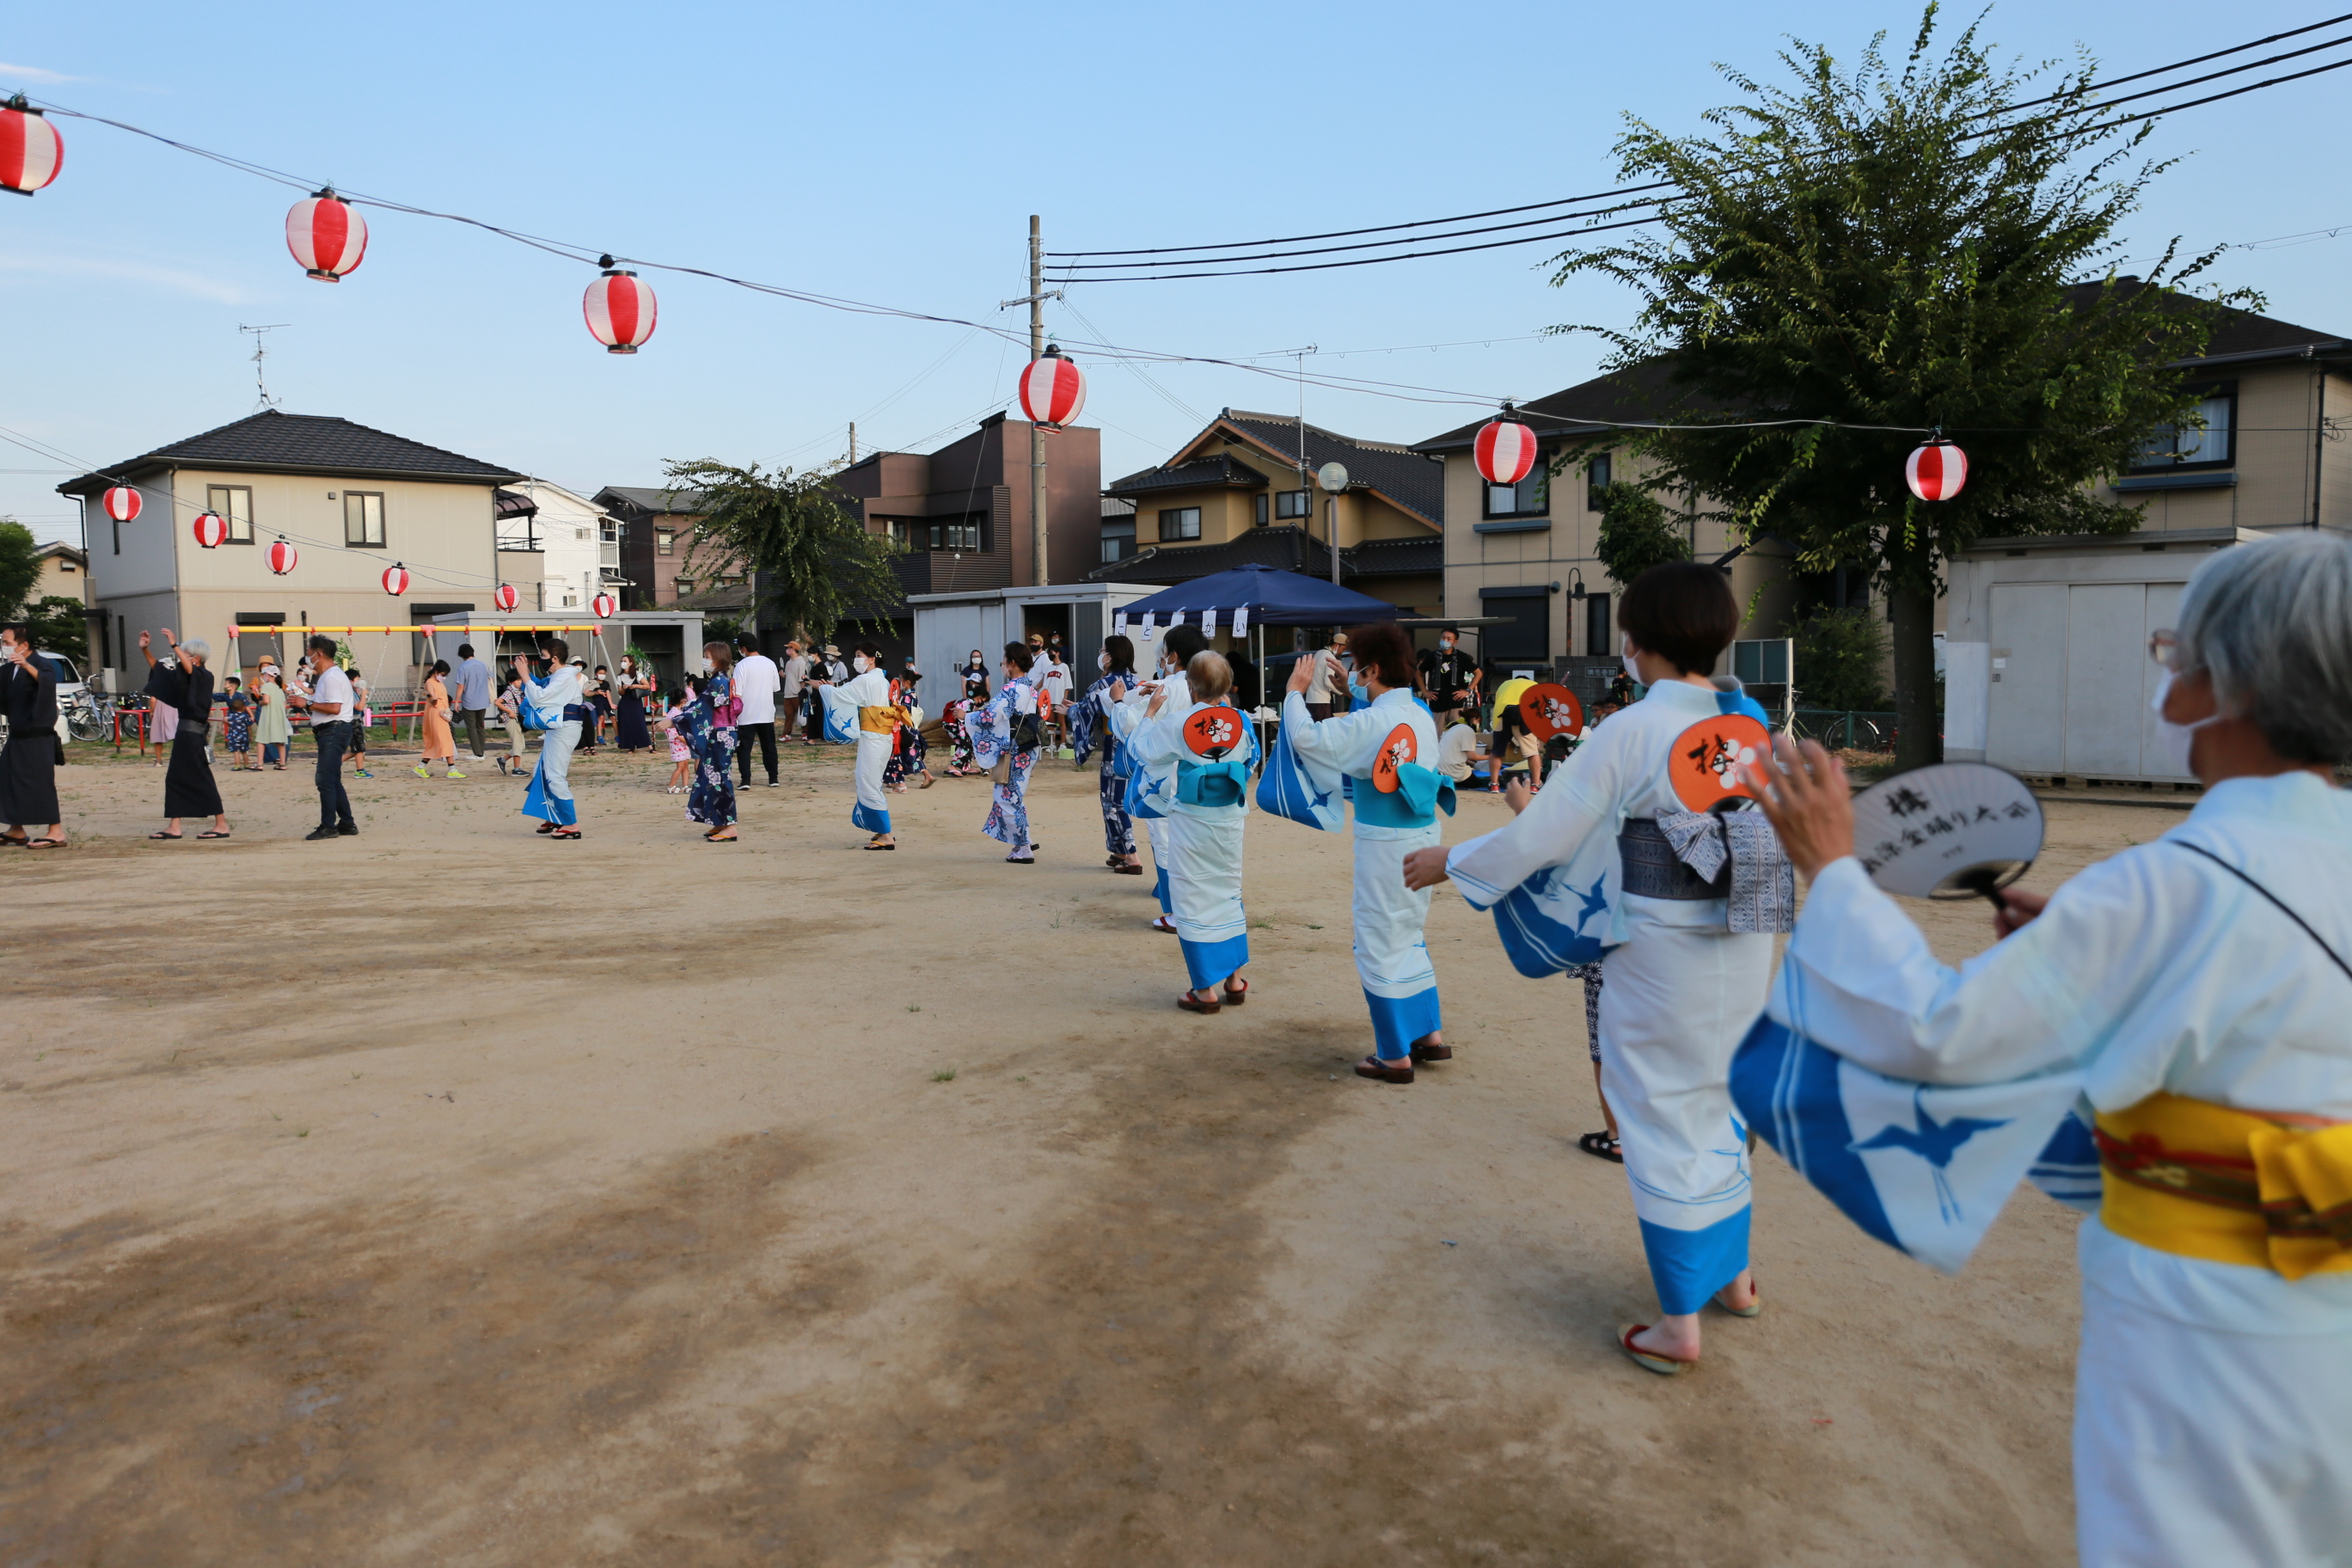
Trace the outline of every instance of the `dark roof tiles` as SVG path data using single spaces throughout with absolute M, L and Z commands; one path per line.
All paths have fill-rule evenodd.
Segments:
M 308 473 L 339 477 L 407 478 L 442 481 L 497 483 L 523 478 L 520 473 L 336 417 L 290 415 L 269 409 L 124 461 L 105 471 L 85 475 L 58 487 L 63 494 L 87 493 L 135 472 L 170 467 L 211 468 L 241 471 Z

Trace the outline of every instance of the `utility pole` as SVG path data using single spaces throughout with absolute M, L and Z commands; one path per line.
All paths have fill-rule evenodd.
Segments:
M 857 460 L 857 441 L 856 425 L 854 421 L 848 425 L 848 462 L 853 468 Z
M 1031 426 L 1032 520 L 1033 570 L 1035 585 L 1046 585 L 1049 581 L 1047 563 L 1047 475 L 1044 432 L 1033 419 Z M 1041 223 L 1038 215 L 1029 216 L 1029 294 L 1022 299 L 1001 301 L 1000 310 L 1020 303 L 1029 306 L 1030 345 L 1032 363 L 1044 356 L 1045 346 L 1042 306 L 1045 299 L 1061 299 L 1061 290 L 1044 290 Z

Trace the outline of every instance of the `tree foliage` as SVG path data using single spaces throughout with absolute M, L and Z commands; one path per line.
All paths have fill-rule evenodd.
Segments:
M 1602 510 L 1594 552 L 1612 578 L 1621 584 L 1629 584 L 1653 566 L 1688 559 L 1691 552 L 1684 526 L 1672 517 L 1654 494 L 1632 481 L 1611 482 L 1602 492 Z
M 39 569 L 37 542 L 30 530 L 12 518 L 0 517 L 0 618 L 12 618 L 26 602 L 38 580 Z
M 1885 666 L 1889 648 L 1885 620 L 1867 608 L 1822 609 L 1799 621 L 1794 628 L 1795 680 L 1800 705 L 1810 708 L 1873 711 L 1885 710 Z
M 694 576 L 709 571 L 748 574 L 758 589 L 757 609 L 810 637 L 825 640 L 844 620 L 899 605 L 904 595 L 890 563 L 904 548 L 886 537 L 872 534 L 843 507 L 826 472 L 730 466 L 712 459 L 667 463 L 665 476 L 677 489 L 700 493 L 702 520 L 693 527 L 681 571 Z
M 21 616 L 34 646 L 41 650 L 63 654 L 73 659 L 78 668 L 89 669 L 88 625 L 86 607 L 80 599 L 49 595 L 25 607 Z
M 1971 26 L 1938 53 L 1931 4 L 1904 59 L 1890 63 L 1878 37 L 1848 71 L 1822 46 L 1797 43 L 1780 56 L 1794 80 L 1772 86 L 1727 69 L 1744 100 L 1706 114 L 1707 132 L 1676 138 L 1637 120 L 1617 147 L 1625 179 L 1672 184 L 1652 237 L 1563 254 L 1554 282 L 1596 272 L 1633 288 L 1643 304 L 1632 331 L 1595 331 L 1613 343 L 1611 368 L 1664 368 L 1659 422 L 1692 427 L 1635 433 L 1633 445 L 1658 482 L 1714 499 L 1748 539 L 1771 534 L 1795 546 L 1801 570 L 1864 561 L 1892 605 L 1905 765 L 1934 759 L 1931 616 L 1946 563 L 1979 536 L 2128 531 L 2139 511 L 2093 495 L 2091 483 L 2124 468 L 2154 431 L 2193 419 L 2193 400 L 2166 363 L 2200 353 L 2222 306 L 2260 304 L 2247 293 L 2197 299 L 2186 290 L 2214 253 L 2176 264 L 2172 245 L 2143 281 L 2114 276 L 2120 226 L 2166 164 L 2134 161 L 2149 127 L 2101 129 L 2087 58 L 2055 79 L 1996 64 Z M 1936 426 L 1964 446 L 1970 471 L 1958 499 L 1918 503 L 1903 482 L 1906 456 Z M 2028 114 L 2008 109 L 2049 96 Z

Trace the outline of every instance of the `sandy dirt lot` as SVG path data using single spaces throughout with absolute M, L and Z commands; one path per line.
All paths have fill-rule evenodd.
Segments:
M 1248 829 L 1255 999 L 1213 1019 L 1179 1014 L 1176 944 L 1148 931 L 1149 884 L 1103 868 L 1093 773 L 1044 767 L 1031 794 L 1044 863 L 1021 869 L 979 835 L 983 787 L 956 780 L 897 800 L 902 849 L 860 853 L 844 754 L 789 749 L 784 787 L 748 791 L 740 845 L 700 844 L 652 761 L 582 763 L 583 843 L 536 839 L 507 780 L 421 783 L 395 758 L 353 790 L 364 837 L 316 845 L 307 771 L 225 778 L 237 835 L 229 844 L 150 844 L 162 773 L 128 763 L 63 771 L 74 850 L 0 853 L 13 935 L 0 1078 L 0 1565 L 730 1564 L 2057 1563 L 2072 1561 L 2067 1434 L 2075 1314 L 2071 1215 L 2021 1193 L 1966 1277 L 1948 1281 L 1876 1247 L 1762 1152 L 1756 1223 L 1765 1316 L 1710 1319 L 1705 1366 L 1670 1382 L 1627 1363 L 1612 1331 L 1654 1310 L 1622 1173 L 1573 1147 L 1595 1125 L 1579 988 L 1513 975 L 1486 921 L 1444 891 L 1430 926 L 1456 1059 L 1402 1089 L 1351 1077 L 1369 1034 L 1349 954 L 1345 840 L 1264 818 Z M 2168 812 L 2065 804 L 2036 886 L 2178 821 Z M 1976 909 L 1927 910 L 1949 959 L 1988 940 Z M 1470 797 L 1449 836 L 1493 826 L 1503 807 Z

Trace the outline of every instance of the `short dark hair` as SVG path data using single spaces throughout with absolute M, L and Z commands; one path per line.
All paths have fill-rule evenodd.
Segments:
M 1003 659 L 1024 673 L 1032 668 L 1033 657 L 1024 640 L 1007 641 L 1004 646 Z
M 733 640 L 738 648 L 748 654 L 759 653 L 760 646 L 756 634 L 749 631 L 738 632 Z
M 307 651 L 320 653 L 331 658 L 335 655 L 337 646 L 333 638 L 323 635 L 314 635 L 305 639 L 305 647 Z
M 0 631 L 12 633 L 16 641 L 21 645 L 30 646 L 33 640 L 29 632 L 29 623 L 20 620 L 0 622 Z
M 1414 685 L 1416 669 L 1413 649 L 1408 634 L 1390 621 L 1370 623 L 1349 630 L 1349 651 L 1359 669 L 1370 668 L 1386 687 L 1409 689 Z
M 475 647 L 468 642 L 460 644 L 457 651 L 461 658 L 469 658 L 475 656 Z
M 1134 647 L 1131 639 L 1121 634 L 1113 634 L 1104 639 L 1103 648 L 1109 658 L 1111 669 L 1115 671 L 1132 671 L 1134 664 Z
M 568 643 L 561 637 L 551 637 L 541 650 L 544 656 L 559 663 L 566 662 L 570 658 Z
M 432 667 L 434 674 L 446 674 L 450 672 L 451 667 L 446 659 L 436 659 Z
M 1741 617 L 1739 606 L 1721 569 L 1692 560 L 1658 564 L 1643 573 L 1622 594 L 1619 608 L 1620 626 L 1637 647 L 1669 660 L 1682 675 L 1706 674 L 1737 635 Z
M 1198 628 L 1189 625 L 1180 625 L 1171 628 L 1163 639 L 1164 648 L 1177 656 L 1181 667 L 1188 668 L 1192 658 L 1208 647 L 1207 638 Z

